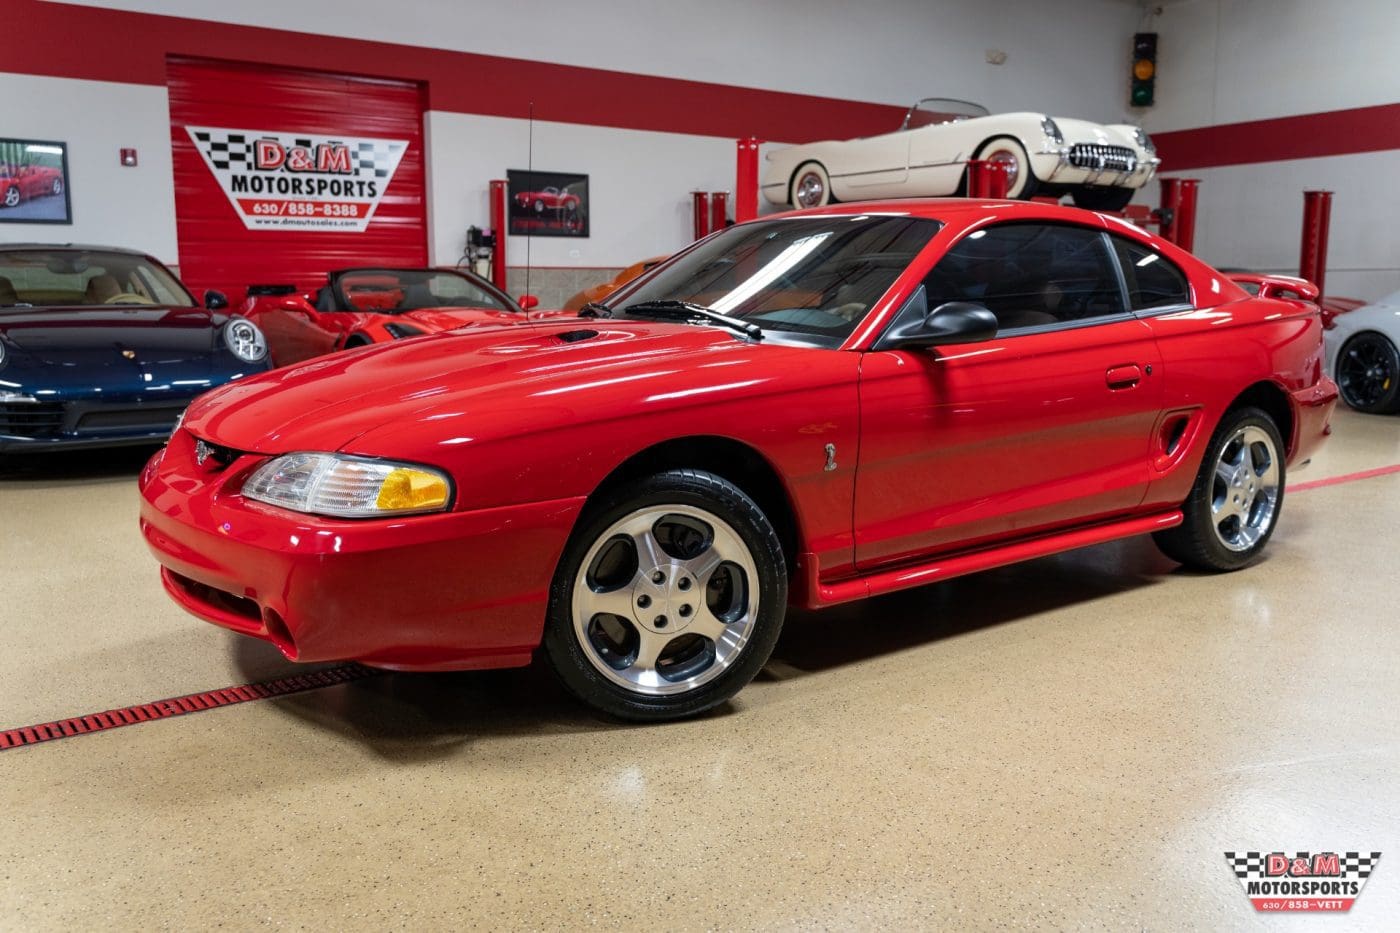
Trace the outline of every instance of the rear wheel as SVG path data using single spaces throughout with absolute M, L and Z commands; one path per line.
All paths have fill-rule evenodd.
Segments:
M 796 208 L 810 208 L 824 206 L 833 201 L 830 189 L 830 180 L 828 174 L 822 165 L 816 162 L 808 162 L 799 167 L 793 177 L 790 193 L 790 203 Z
M 61 179 L 55 178 L 52 184 L 52 195 L 60 195 L 63 190 L 63 184 Z
M 1135 189 L 1118 187 L 1081 186 L 1073 189 L 1071 193 L 1075 205 L 1081 208 L 1095 211 L 1120 212 L 1130 203 L 1135 193 Z
M 1190 494 L 1183 505 L 1184 521 L 1180 526 L 1154 534 L 1154 540 L 1164 553 L 1178 562 L 1199 569 L 1221 571 L 1237 570 L 1256 561 L 1275 529 L 1283 501 L 1285 472 L 1282 440 L 1272 417 L 1259 408 L 1247 407 L 1228 411 L 1213 436 Z
M 1394 343 L 1381 333 L 1367 332 L 1353 336 L 1343 346 L 1338 356 L 1336 366 L 1336 380 L 1341 396 L 1348 406 L 1363 413 L 1388 414 L 1400 411 L 1400 356 Z
M 770 522 L 754 502 L 733 484 L 707 471 L 671 470 L 625 486 L 585 517 L 564 552 L 553 583 L 543 645 L 547 659 L 569 691 L 594 708 L 618 718 L 657 721 L 696 715 L 729 699 L 757 674 L 773 649 L 785 616 L 787 583 L 781 546 Z
M 20 203 L 21 195 L 19 188 L 13 185 L 5 190 L 3 202 L 5 207 L 15 207 Z

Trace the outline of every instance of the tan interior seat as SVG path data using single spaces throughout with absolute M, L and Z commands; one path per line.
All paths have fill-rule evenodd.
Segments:
M 115 277 L 109 274 L 103 274 L 93 277 L 88 283 L 85 294 L 85 304 L 102 304 L 123 292 Z

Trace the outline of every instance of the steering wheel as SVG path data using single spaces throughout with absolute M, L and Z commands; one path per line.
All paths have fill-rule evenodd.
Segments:
M 103 304 L 151 304 L 150 300 L 145 296 L 133 293 L 127 293 L 123 292 L 112 296 L 104 300 Z

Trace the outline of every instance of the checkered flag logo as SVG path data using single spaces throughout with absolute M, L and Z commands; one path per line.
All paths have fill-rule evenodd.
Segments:
M 1349 851 L 1344 853 L 1337 853 L 1340 874 L 1328 876 L 1343 879 L 1367 879 L 1378 863 L 1381 853 Z M 1236 877 L 1240 879 L 1257 879 L 1266 877 L 1266 853 L 1256 851 L 1238 852 L 1227 851 L 1225 855 Z M 1312 864 L 1315 852 L 1298 851 L 1293 853 L 1281 853 L 1290 865 L 1296 862 Z
M 1264 858 L 1260 852 L 1233 852 L 1227 851 L 1225 855 L 1236 877 L 1240 879 L 1245 879 L 1251 877 L 1262 877 L 1264 872 Z
M 190 140 L 248 229 L 364 231 L 408 148 L 407 140 L 315 135 L 306 133 L 186 126 Z
M 1229 866 L 1256 910 L 1273 912 L 1318 911 L 1348 911 L 1379 862 L 1381 852 L 1292 851 L 1267 851 L 1226 851 L 1225 856 Z

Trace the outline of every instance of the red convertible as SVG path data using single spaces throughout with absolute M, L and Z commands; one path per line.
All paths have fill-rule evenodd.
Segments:
M 18 206 L 22 201 L 49 195 L 61 195 L 63 191 L 63 173 L 60 168 L 33 164 L 0 163 L 0 204 L 7 208 Z
M 297 295 L 293 286 L 251 286 L 239 314 L 253 322 L 264 332 L 274 365 L 285 366 L 339 350 L 464 327 L 509 324 L 564 315 L 558 311 L 528 311 L 538 304 L 532 295 L 522 296 L 520 305 L 483 278 L 459 270 L 358 268 L 330 272 L 325 285 L 313 295 Z
M 1193 567 L 1226 572 L 1255 562 L 1279 522 L 1287 467 L 1306 462 L 1324 441 L 1338 392 L 1322 372 L 1322 327 L 1314 305 L 1252 296 L 1191 255 L 1116 218 L 1047 204 L 956 199 L 840 205 L 759 219 L 714 233 L 574 319 L 452 333 L 349 353 L 247 379 L 202 396 L 141 476 L 141 527 L 172 598 L 198 617 L 274 644 L 291 660 L 353 659 L 390 669 L 437 670 L 526 665 L 538 649 L 575 695 L 612 716 L 650 721 L 693 715 L 728 700 L 764 666 L 790 606 L 825 607 L 1099 542 L 1150 532 L 1166 555 Z
M 545 210 L 557 210 L 569 212 L 577 211 L 581 198 L 567 191 L 551 186 L 539 191 L 516 193 L 515 198 L 518 207 L 542 214 Z

